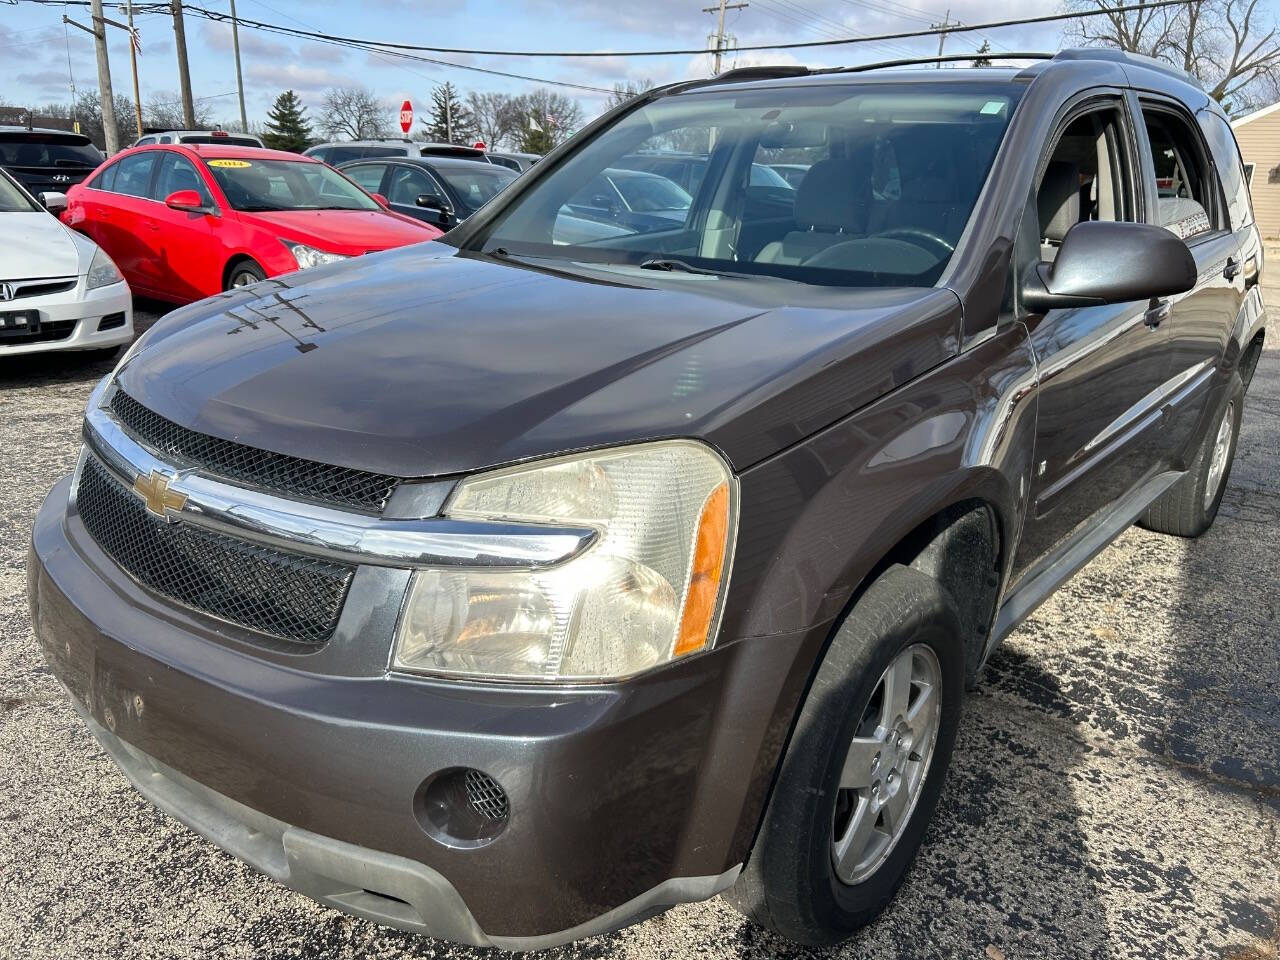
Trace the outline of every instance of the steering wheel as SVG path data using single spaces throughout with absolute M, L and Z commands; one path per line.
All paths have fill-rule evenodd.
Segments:
M 936 255 L 939 260 L 944 260 L 950 257 L 954 252 L 955 248 L 953 244 L 942 237 L 926 229 L 917 227 L 900 227 L 871 235 L 877 238 L 905 240 L 923 248 Z

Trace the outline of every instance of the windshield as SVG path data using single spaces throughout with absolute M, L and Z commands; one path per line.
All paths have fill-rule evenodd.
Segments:
M 659 99 L 630 112 L 591 139 L 503 209 L 483 230 L 465 241 L 469 248 L 522 256 L 683 272 L 776 277 L 818 285 L 927 286 L 935 283 L 953 254 L 1008 125 L 1021 88 L 1005 82 L 953 81 L 942 83 L 803 85 L 684 94 Z M 793 186 L 774 168 L 775 164 L 800 174 Z M 600 224 L 605 230 L 582 229 L 585 221 Z
M 258 140 L 249 138 L 230 136 L 219 136 L 211 134 L 198 134 L 180 136 L 179 141 L 184 144 L 201 144 L 248 147 L 259 147 L 263 146 Z
M 436 167 L 436 172 L 442 176 L 470 210 L 474 211 L 500 192 L 516 178 L 516 174 L 506 168 L 487 164 L 473 163 L 474 169 Z
M 274 159 L 212 158 L 205 162 L 234 210 L 248 212 L 333 209 L 360 210 L 380 210 L 379 206 L 360 188 L 332 169 L 320 163 L 301 160 L 295 161 Z
M 0 135 L 0 164 L 15 167 L 62 167 L 83 169 L 96 167 L 102 160 L 102 156 L 95 147 L 85 139 L 75 135 L 29 133 L 7 134 Z
M 5 175 L 0 172 L 0 212 L 30 212 L 40 209 L 28 199 L 24 192 Z

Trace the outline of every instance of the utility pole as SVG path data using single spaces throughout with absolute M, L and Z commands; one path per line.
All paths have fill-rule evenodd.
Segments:
M 138 37 L 134 26 L 133 5 L 132 0 L 128 0 L 126 10 L 129 36 L 136 124 L 137 134 L 140 139 L 143 134 L 143 118 L 140 97 L 139 79 L 137 63 L 137 55 L 139 46 Z
M 931 24 L 931 28 L 940 31 L 939 38 L 938 53 L 938 57 L 942 58 L 945 40 L 948 34 L 948 28 L 952 25 L 959 25 L 958 21 L 954 24 L 950 21 L 949 16 L 950 11 L 948 7 L 942 23 L 937 23 Z M 941 69 L 942 64 L 940 60 L 935 66 L 936 69 Z
M 91 11 L 92 31 L 95 43 L 99 84 L 100 102 L 104 131 L 104 144 L 107 155 L 114 155 L 120 148 L 114 108 L 114 97 L 111 82 L 106 36 L 102 7 L 102 0 L 91 0 Z
M 719 0 L 718 7 L 703 8 L 702 13 L 718 14 L 718 23 L 717 30 L 713 37 L 714 45 L 713 51 L 714 57 L 713 75 L 718 75 L 721 71 L 723 51 L 727 48 L 725 30 L 725 14 L 727 10 L 735 10 L 744 9 L 750 5 L 746 2 L 728 3 L 724 0 Z
M 171 7 L 176 44 L 184 124 L 187 129 L 194 129 L 196 125 L 190 78 L 184 25 L 182 0 L 172 0 Z M 94 0 L 95 4 L 101 0 Z
M 240 50 L 238 35 L 238 23 L 235 0 L 230 0 L 230 6 L 234 55 L 241 124 L 241 133 L 248 133 L 242 74 Z
M 453 143 L 452 117 L 451 105 L 453 92 L 451 85 L 447 83 L 444 86 L 445 99 L 446 131 L 446 142 Z

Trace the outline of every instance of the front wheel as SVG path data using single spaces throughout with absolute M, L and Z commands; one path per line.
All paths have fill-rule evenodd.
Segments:
M 941 789 L 957 731 L 964 686 L 963 632 L 948 594 L 935 580 L 913 569 L 895 565 L 869 587 L 840 626 L 819 669 L 788 748 L 753 851 L 740 878 L 725 897 L 750 919 L 802 944 L 823 945 L 837 943 L 874 918 L 893 899 L 917 850 Z
M 235 265 L 229 273 L 226 285 L 228 290 L 253 284 L 265 280 L 265 273 L 257 264 L 251 261 L 244 261 Z

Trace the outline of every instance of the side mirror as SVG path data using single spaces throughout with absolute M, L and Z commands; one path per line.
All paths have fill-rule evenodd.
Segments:
M 68 209 L 68 198 L 64 193 L 58 192 L 43 192 L 38 195 L 39 200 L 46 210 L 55 215 Z
M 448 229 L 453 223 L 453 219 L 444 202 L 439 196 L 431 194 L 422 194 L 417 196 L 415 203 L 418 207 L 431 211 L 436 214 L 436 220 L 439 226 Z
M 1054 262 L 1040 262 L 1025 280 L 1021 300 L 1026 309 L 1039 314 L 1051 309 L 1077 307 L 1145 300 L 1181 293 L 1193 288 L 1197 278 L 1196 262 L 1186 244 L 1170 231 L 1158 226 L 1125 222 L 1087 221 L 1075 224 L 1065 235 Z
M 169 208 L 180 211 L 202 213 L 209 211 L 198 191 L 188 189 L 176 191 L 166 197 L 165 204 Z
M 389 208 L 389 201 L 382 193 L 374 193 L 370 194 L 372 198 L 377 203 L 384 208 Z

